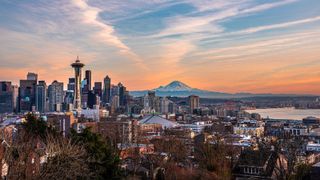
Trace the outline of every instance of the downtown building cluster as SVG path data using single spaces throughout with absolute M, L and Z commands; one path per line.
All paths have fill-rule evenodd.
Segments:
M 0 113 L 11 113 L 22 114 L 30 112 L 35 112 L 42 114 L 57 112 L 74 112 L 76 116 L 81 116 L 90 117 L 97 121 L 104 114 L 110 115 L 111 114 L 143 114 L 172 114 L 185 111 L 191 113 L 200 107 L 199 96 L 191 95 L 185 104 L 187 108 L 182 104 L 181 107 L 167 97 L 158 97 L 154 91 L 150 91 L 142 97 L 131 97 L 126 87 L 121 82 L 115 85 L 111 83 L 111 79 L 107 74 L 101 83 L 101 81 L 93 82 L 92 77 L 92 70 L 85 70 L 83 78 L 82 70 L 85 65 L 78 59 L 70 65 L 74 68 L 74 77 L 69 78 L 65 89 L 64 83 L 55 80 L 50 84 L 43 80 L 38 80 L 38 74 L 29 72 L 25 79 L 20 80 L 19 85 L 14 85 L 9 81 L 0 81 Z
M 129 98 L 129 93 L 124 85 L 120 83 L 116 85 L 111 84 L 111 80 L 109 76 L 104 77 L 103 82 L 94 82 L 94 86 L 92 88 L 92 72 L 86 69 L 83 80 L 81 77 L 81 67 L 75 75 L 75 77 L 70 77 L 67 85 L 67 89 L 64 89 L 64 83 L 56 80 L 49 84 L 43 80 L 38 80 L 38 75 L 35 73 L 28 73 L 26 79 L 20 81 L 19 86 L 13 84 L 9 81 L 0 81 L 0 113 L 16 113 L 37 112 L 41 113 L 54 112 L 64 112 L 85 109 L 97 109 L 104 108 L 114 112 L 119 111 L 126 111 Z M 81 62 L 77 60 L 79 64 Z

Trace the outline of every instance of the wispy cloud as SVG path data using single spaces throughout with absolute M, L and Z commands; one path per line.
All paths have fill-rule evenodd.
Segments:
M 192 57 L 196 59 L 202 59 L 202 61 L 198 61 L 195 63 L 199 63 L 203 65 L 203 62 L 209 63 L 221 61 L 226 63 L 231 61 L 227 60 L 236 60 L 240 59 L 245 60 L 249 56 L 258 55 L 262 55 L 268 52 L 269 54 L 277 51 L 275 50 L 280 50 L 284 51 L 288 48 L 293 47 L 300 47 L 306 44 L 315 42 L 314 40 L 320 35 L 320 31 L 309 31 L 311 32 L 295 33 L 284 36 L 277 36 L 264 40 L 246 42 L 245 44 L 220 48 L 216 48 L 202 52 L 193 53 Z
M 115 33 L 114 26 L 110 25 L 104 23 L 99 20 L 99 13 L 103 11 L 99 8 L 90 6 L 85 0 L 72 0 L 73 3 L 81 10 L 83 22 L 90 25 L 98 28 L 97 32 L 95 34 L 96 38 L 98 41 L 102 41 L 106 43 L 119 49 L 120 54 L 122 54 L 133 60 L 135 62 L 141 67 L 145 68 L 142 59 L 127 46 L 121 40 Z
M 165 50 L 161 52 L 160 58 L 162 63 L 167 66 L 167 65 L 174 66 L 178 64 L 181 59 L 183 59 L 186 54 L 192 50 L 196 48 L 195 47 L 191 42 L 185 41 L 175 41 L 177 42 L 168 43 L 162 46 L 162 49 Z
M 250 1 L 232 1 L 228 2 L 224 1 L 205 1 L 204 4 L 202 0 L 198 3 L 194 3 L 195 7 L 199 8 L 197 12 L 201 12 L 207 10 L 217 9 L 219 11 L 215 11 L 208 14 L 196 17 L 191 17 L 185 16 L 173 18 L 167 20 L 167 26 L 164 30 L 159 33 L 150 37 L 166 37 L 176 35 L 183 35 L 197 33 L 212 33 L 223 32 L 223 27 L 219 23 L 220 21 L 235 17 L 252 13 L 256 13 L 262 11 L 289 4 L 298 1 L 296 0 L 282 0 L 284 1 L 263 4 L 250 7 Z
M 100 29 L 101 30 L 97 33 L 98 37 L 103 38 L 100 40 L 102 40 L 111 45 L 126 51 L 128 51 L 130 48 L 125 45 L 115 34 L 115 32 L 113 26 L 109 25 L 103 23 L 98 20 L 98 15 L 101 11 L 101 9 L 94 7 L 89 6 L 85 0 L 72 0 L 72 1 L 76 6 L 80 8 L 82 15 L 82 19 L 84 23 L 94 26 Z
M 190 1 L 185 1 L 191 4 L 195 7 L 196 7 L 197 11 L 194 13 L 199 13 L 207 11 L 214 11 L 219 10 L 238 5 L 244 5 L 251 1 L 249 0 L 212 0 L 206 0 L 200 1 L 188 0 Z
M 284 28 L 292 26 L 299 25 L 307 23 L 315 22 L 320 20 L 320 16 L 315 16 L 317 17 L 308 18 L 300 20 L 288 22 L 283 23 L 275 24 L 264 26 L 262 26 L 250 28 L 236 32 L 232 33 L 229 33 L 230 36 L 230 34 L 232 35 L 247 34 L 254 33 L 262 31 L 271 30 L 280 28 Z
M 259 5 L 256 6 L 251 8 L 245 9 L 242 11 L 241 10 L 241 14 L 252 13 L 258 12 L 266 10 L 280 6 L 286 5 L 292 3 L 299 1 L 297 0 L 283 0 L 276 2 L 272 3 L 268 3 Z
M 197 11 L 191 13 L 194 14 L 199 14 L 195 16 L 179 16 L 171 18 L 166 19 L 166 28 L 158 33 L 150 36 L 143 37 L 149 39 L 162 39 L 159 43 L 164 43 L 168 44 L 173 43 L 173 45 L 161 46 L 161 48 L 171 47 L 182 43 L 185 44 L 187 43 L 191 48 L 178 52 L 184 52 L 178 57 L 181 59 L 173 62 L 181 62 L 184 57 L 192 50 L 197 50 L 197 43 L 201 40 L 211 37 L 221 37 L 224 33 L 224 27 L 220 25 L 220 22 L 225 20 L 243 15 L 254 13 L 296 2 L 296 0 L 286 0 L 279 2 L 268 3 L 260 5 L 251 5 L 252 1 L 245 0 L 241 1 L 204 1 L 190 2 L 193 6 L 197 8 Z M 276 26 L 264 27 L 264 29 L 271 28 L 280 28 L 280 26 Z M 236 32 L 240 34 L 244 34 L 246 32 Z M 263 29 L 255 29 L 258 31 Z M 174 41 L 169 40 L 174 38 Z M 170 59 L 169 54 L 167 59 Z M 201 15 L 204 11 L 205 13 Z M 254 29 L 250 30 L 253 31 Z

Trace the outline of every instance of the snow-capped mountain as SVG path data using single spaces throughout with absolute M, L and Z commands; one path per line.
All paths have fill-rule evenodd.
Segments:
M 197 89 L 198 88 L 193 88 L 189 86 L 182 82 L 178 81 L 173 81 L 167 85 L 163 86 L 161 86 L 158 88 L 152 89 L 152 91 L 155 91 L 157 96 L 171 96 L 182 97 L 186 97 L 190 95 L 197 95 L 201 97 L 221 98 L 231 97 L 231 94 L 216 92 L 209 91 Z M 146 90 L 142 91 L 130 91 L 130 93 L 131 95 L 136 97 L 143 96 L 147 94 L 149 90 Z
M 159 96 L 163 97 L 168 96 L 183 97 L 187 97 L 191 95 L 197 95 L 201 97 L 202 98 L 226 98 L 224 99 L 233 98 L 256 97 L 262 97 L 283 96 L 295 96 L 297 95 L 283 94 L 261 94 L 241 93 L 231 94 L 229 93 L 217 92 L 205 90 L 194 88 L 191 87 L 182 82 L 178 81 L 174 81 L 165 86 L 161 86 L 158 88 L 152 89 L 152 91 L 155 91 L 156 95 Z M 143 90 L 141 91 L 130 91 L 130 95 L 134 96 L 135 97 L 139 97 L 143 96 L 147 94 L 149 90 Z
M 167 91 L 191 91 L 194 89 L 189 86 L 179 81 L 174 81 L 165 86 L 161 86 L 158 88 L 154 89 L 154 91 L 162 91 L 160 92 Z

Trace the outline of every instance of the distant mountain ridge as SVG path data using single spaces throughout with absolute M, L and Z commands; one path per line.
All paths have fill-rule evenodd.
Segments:
M 229 93 L 217 92 L 213 91 L 203 90 L 195 88 L 193 88 L 184 83 L 180 81 L 173 81 L 167 85 L 156 88 L 151 90 L 155 92 L 157 96 L 166 97 L 164 96 L 186 97 L 191 95 L 195 95 L 199 96 L 203 98 L 216 98 L 223 99 L 236 98 L 257 97 L 264 97 L 268 96 L 272 97 L 277 96 L 298 96 L 300 95 L 288 94 L 270 94 L 272 93 L 264 94 L 240 93 L 233 94 Z M 150 90 L 143 90 L 141 91 L 130 91 L 130 95 L 137 97 L 145 96 Z

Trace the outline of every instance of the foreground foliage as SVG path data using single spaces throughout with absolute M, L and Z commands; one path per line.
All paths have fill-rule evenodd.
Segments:
M 116 149 L 107 141 L 97 134 L 93 133 L 88 129 L 85 129 L 82 133 L 77 133 L 73 131 L 70 137 L 64 137 L 53 129 L 47 126 L 46 122 L 38 118 L 31 114 L 28 114 L 25 121 L 18 128 L 18 130 L 13 140 L 7 140 L 7 144 L 4 157 L 9 167 L 7 178 L 10 179 L 108 179 L 119 179 L 120 175 L 119 166 L 119 157 L 117 156 Z M 40 161 L 42 162 L 40 166 Z

